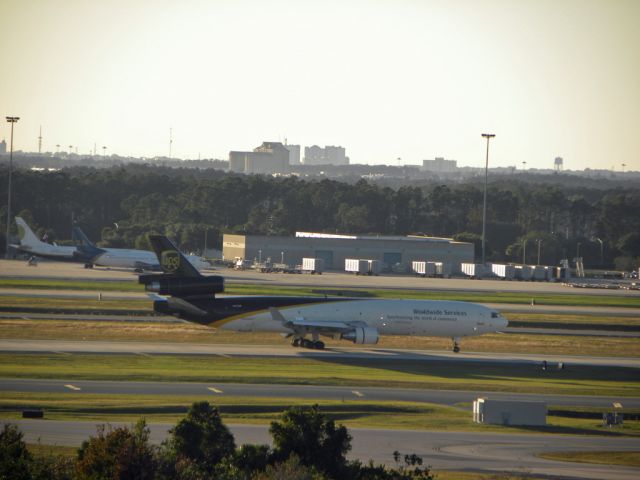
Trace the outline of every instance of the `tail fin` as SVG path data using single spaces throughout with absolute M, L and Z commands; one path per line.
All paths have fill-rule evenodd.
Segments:
M 163 273 L 170 274 L 181 277 L 203 277 L 200 273 L 175 246 L 166 236 L 158 235 L 149 235 L 149 239 L 154 251 L 158 258 Z
M 20 217 L 14 217 L 18 228 L 18 232 L 20 240 L 20 244 L 23 246 L 33 246 L 41 245 L 45 242 L 40 241 L 24 220 Z
M 72 232 L 73 240 L 83 246 L 90 247 L 96 247 L 89 239 L 79 226 L 74 226 Z
M 106 251 L 97 247 L 91 242 L 83 231 L 78 226 L 74 226 L 72 232 L 72 236 L 77 245 L 77 256 L 93 260 L 99 255 Z

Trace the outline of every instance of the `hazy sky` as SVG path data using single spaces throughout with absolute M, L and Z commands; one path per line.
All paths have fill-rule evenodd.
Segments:
M 38 127 L 43 127 L 43 151 L 55 151 L 55 144 L 77 146 L 79 154 L 106 145 L 108 153 L 146 157 L 169 154 L 169 128 L 173 128 L 173 155 L 182 158 L 227 158 L 229 150 L 250 150 L 266 139 L 304 145 L 343 145 L 353 163 L 421 163 L 422 159 L 444 156 L 467 166 L 484 165 L 483 131 L 497 134 L 491 146 L 491 165 L 551 168 L 555 157 L 563 156 L 566 168 L 622 168 L 640 170 L 640 0 L 370 0 L 366 1 L 172 0 L 0 0 L 2 74 L 0 78 L 0 114 L 21 116 L 15 131 L 15 149 L 37 151 Z M 0 136 L 9 140 L 9 125 L 2 121 Z

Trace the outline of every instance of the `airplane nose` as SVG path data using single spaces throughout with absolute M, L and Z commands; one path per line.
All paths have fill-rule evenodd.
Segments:
M 499 328 L 502 329 L 507 328 L 509 323 L 509 322 L 506 318 L 502 317 L 500 317 L 501 322 L 500 323 Z

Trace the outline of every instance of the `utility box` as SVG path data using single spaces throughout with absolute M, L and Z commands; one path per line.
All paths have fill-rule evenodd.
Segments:
M 302 258 L 302 271 L 306 272 L 310 272 L 312 274 L 322 274 L 324 270 L 324 260 L 321 258 Z
M 477 423 L 504 425 L 517 425 L 546 426 L 547 406 L 545 402 L 514 401 L 508 400 L 493 400 L 486 398 L 479 398 L 473 402 L 473 420 Z

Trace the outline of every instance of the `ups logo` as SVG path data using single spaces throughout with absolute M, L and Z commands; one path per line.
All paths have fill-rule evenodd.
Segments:
M 163 269 L 169 273 L 174 273 L 179 268 L 180 264 L 180 256 L 178 252 L 174 251 L 164 251 L 161 255 L 161 265 Z

